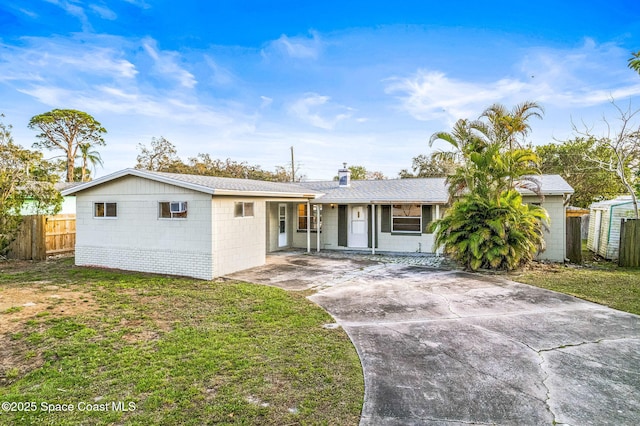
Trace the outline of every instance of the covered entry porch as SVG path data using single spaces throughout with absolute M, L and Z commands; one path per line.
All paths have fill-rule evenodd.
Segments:
M 394 204 L 390 202 L 378 202 L 341 204 L 335 203 L 321 203 L 308 200 L 293 202 L 289 200 L 285 202 L 269 202 L 267 206 L 267 253 L 293 248 L 303 249 L 308 252 L 326 250 L 369 250 L 374 255 L 377 250 L 395 252 L 408 252 L 429 253 L 433 252 L 433 235 L 428 230 L 429 224 L 441 215 L 441 206 L 437 204 L 430 205 L 414 203 Z

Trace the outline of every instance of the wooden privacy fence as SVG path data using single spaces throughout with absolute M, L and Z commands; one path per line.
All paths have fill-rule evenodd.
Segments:
M 30 260 L 44 260 L 47 256 L 74 251 L 76 238 L 76 216 L 71 214 L 53 216 L 35 215 L 24 216 L 23 221 L 18 232 L 16 239 L 10 244 L 8 258 Z
M 566 217 L 566 255 L 570 262 L 577 264 L 582 264 L 582 242 L 581 229 L 582 217 L 578 216 L 576 217 Z
M 640 219 L 622 219 L 621 224 L 619 250 L 619 257 L 618 262 L 619 266 L 634 267 L 640 267 Z

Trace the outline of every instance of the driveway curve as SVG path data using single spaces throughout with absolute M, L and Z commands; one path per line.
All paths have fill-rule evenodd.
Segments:
M 232 278 L 281 287 L 290 290 L 316 289 L 309 298 L 327 310 L 350 336 L 361 359 L 365 378 L 365 394 L 361 425 L 547 425 L 631 425 L 640 424 L 640 317 L 558 293 L 502 279 L 461 272 L 374 261 L 367 257 L 338 259 L 316 255 L 288 254 L 270 256 L 267 265 L 234 274 Z

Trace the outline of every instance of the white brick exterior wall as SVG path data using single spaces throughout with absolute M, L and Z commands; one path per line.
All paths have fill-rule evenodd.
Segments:
M 77 197 L 77 221 L 76 264 L 98 266 L 138 271 L 190 276 L 203 279 L 214 278 L 212 245 L 211 196 L 206 194 L 132 176 L 128 176 L 79 193 Z M 186 201 L 188 205 L 187 219 L 158 219 L 158 203 L 162 201 Z M 94 202 L 117 202 L 117 218 L 94 218 Z
M 266 200 L 258 198 L 245 198 L 213 197 L 213 237 L 214 267 L 215 275 L 220 276 L 241 270 L 265 264 L 266 258 Z M 254 217 L 234 217 L 235 202 L 254 202 Z

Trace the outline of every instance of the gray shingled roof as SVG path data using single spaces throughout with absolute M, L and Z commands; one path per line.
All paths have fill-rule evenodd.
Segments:
M 314 192 L 297 184 L 262 181 L 253 180 L 170 173 L 157 172 L 134 169 L 126 169 L 62 191 L 62 195 L 72 195 L 103 183 L 129 176 L 134 176 L 157 181 L 210 194 L 221 195 L 255 196 L 268 197 L 305 198 L 313 198 L 318 195 Z
M 284 193 L 299 193 L 300 195 L 314 193 L 301 185 L 290 183 L 263 181 L 248 179 L 232 178 L 208 176 L 170 173 L 145 171 L 145 173 L 204 187 L 216 190 L 221 190 L 255 192 Z
M 541 185 L 540 184 L 541 191 L 543 195 L 555 195 L 574 194 L 574 189 L 559 175 L 542 175 L 538 176 L 535 176 L 535 179 L 539 181 Z M 519 192 L 524 195 L 530 195 L 533 193 L 525 189 L 519 189 Z
M 425 178 L 423 179 L 401 179 L 385 180 L 351 181 L 350 187 L 339 187 L 337 181 L 313 182 L 304 182 L 299 184 L 316 192 L 320 192 L 324 194 L 317 200 L 323 203 L 353 203 L 360 202 L 367 203 L 386 202 L 445 203 L 449 200 L 444 178 Z
M 445 178 L 429 178 L 352 181 L 349 187 L 339 187 L 337 181 L 286 183 L 206 176 L 157 172 L 133 169 L 126 169 L 107 176 L 63 190 L 62 195 L 71 195 L 100 184 L 127 176 L 136 176 L 216 195 L 246 195 L 268 197 L 307 198 L 316 198 L 317 202 L 326 203 L 409 203 L 442 204 L 447 203 L 449 198 Z M 542 192 L 546 195 L 563 195 L 574 191 L 560 175 L 543 175 L 538 178 L 542 185 Z M 532 194 L 526 190 L 520 190 L 524 194 Z

